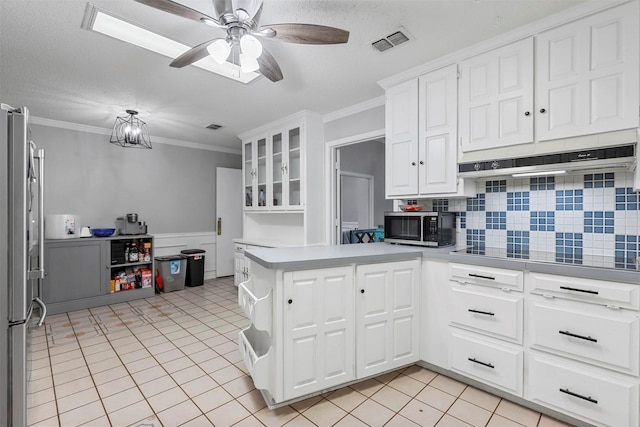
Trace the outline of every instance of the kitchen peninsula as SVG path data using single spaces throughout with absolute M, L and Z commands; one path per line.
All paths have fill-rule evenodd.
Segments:
M 239 334 L 240 351 L 255 384 L 271 408 L 277 407 L 415 363 L 575 425 L 637 425 L 639 419 L 640 379 L 640 277 L 636 258 L 620 263 L 600 257 L 566 260 L 550 254 L 520 253 L 515 256 L 486 248 L 479 250 L 462 250 L 452 247 L 436 249 L 376 243 L 371 244 L 258 249 L 245 252 L 255 268 L 247 281 L 239 284 L 239 303 L 251 320 L 251 326 Z

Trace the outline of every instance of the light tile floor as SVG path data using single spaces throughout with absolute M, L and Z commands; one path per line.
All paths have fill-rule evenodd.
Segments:
M 237 333 L 249 323 L 237 303 L 237 290 L 231 277 L 207 281 L 201 286 L 159 295 L 143 300 L 50 316 L 34 336 L 31 358 L 32 362 L 30 405 L 28 412 L 29 426 L 65 427 L 86 426 L 194 427 L 313 426 L 385 426 L 394 427 L 417 426 L 535 426 L 546 427 L 566 425 L 546 416 L 417 366 L 410 367 L 274 410 L 269 410 L 248 375 L 237 349 Z

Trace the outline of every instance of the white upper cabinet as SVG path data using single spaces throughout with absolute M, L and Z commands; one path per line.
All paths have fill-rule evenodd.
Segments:
M 638 127 L 639 89 L 639 47 L 638 2 L 632 2 L 548 31 L 537 36 L 536 57 L 536 134 L 538 141 Z
M 457 69 L 455 64 L 424 75 L 393 87 L 386 91 L 386 138 L 385 147 L 386 169 L 386 197 L 436 197 L 475 196 L 475 186 L 465 186 L 463 180 L 457 180 Z
M 454 193 L 457 189 L 457 176 L 456 172 L 457 158 L 457 68 L 453 65 L 430 73 L 419 78 L 419 129 L 418 133 L 419 141 L 418 154 L 419 160 L 418 164 L 419 194 Z
M 528 38 L 474 57 L 460 63 L 460 81 L 459 114 L 461 148 L 463 152 L 533 142 L 533 38 Z
M 414 195 L 418 193 L 417 143 L 418 133 L 418 90 L 416 80 L 411 80 L 386 90 L 385 111 L 386 130 L 385 153 L 386 172 L 385 176 L 387 197 L 407 195 Z
M 265 206 L 268 194 L 272 190 L 267 184 L 267 136 L 258 136 L 247 141 L 243 142 L 243 161 L 244 193 L 244 205 L 245 209 L 250 209 Z

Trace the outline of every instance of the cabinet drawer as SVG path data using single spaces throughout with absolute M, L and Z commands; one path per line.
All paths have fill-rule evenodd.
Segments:
M 478 266 L 462 264 L 450 263 L 450 280 L 465 284 L 472 284 L 512 290 L 523 291 L 523 279 L 524 273 L 520 271 Z
M 530 273 L 527 279 L 530 292 L 534 294 L 547 295 L 565 299 L 568 299 L 605 305 L 609 305 L 636 310 L 640 310 L 640 286 L 636 284 L 603 281 L 565 276 L 561 276 L 538 273 Z
M 531 313 L 532 347 L 543 348 L 579 360 L 628 373 L 638 375 L 640 367 L 639 363 L 640 319 L 634 315 L 619 311 L 608 313 L 606 308 L 586 306 L 594 310 L 585 311 L 577 307 L 568 307 L 568 302 L 562 306 L 557 306 L 553 303 L 535 302 L 532 306 Z
M 450 319 L 452 325 L 470 329 L 481 333 L 522 344 L 523 318 L 523 296 L 495 295 L 489 295 L 483 292 L 475 292 L 471 290 L 455 288 L 450 288 Z
M 451 328 L 449 358 L 451 370 L 458 372 L 470 377 L 515 394 L 522 397 L 523 377 L 523 351 L 519 348 L 503 346 L 470 334 L 464 334 Z
M 273 396 L 275 383 L 272 374 L 275 368 L 274 363 L 275 359 L 270 337 L 264 332 L 259 331 L 252 327 L 250 327 L 239 332 L 238 340 L 239 342 L 239 350 L 246 367 L 252 378 L 256 388 L 268 390 Z
M 249 279 L 243 282 L 238 284 L 238 303 L 256 329 L 262 330 L 272 334 L 272 315 L 273 311 L 272 304 L 272 291 L 270 287 L 263 286 L 259 286 L 252 275 Z
M 638 426 L 638 384 L 627 380 L 620 376 L 593 368 L 589 369 L 577 363 L 573 364 L 531 353 L 528 360 L 528 399 L 551 407 L 561 412 L 597 425 L 618 426 Z

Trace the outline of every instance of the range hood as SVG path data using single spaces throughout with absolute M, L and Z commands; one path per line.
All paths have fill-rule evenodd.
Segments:
M 506 176 L 521 176 L 550 175 L 554 173 L 561 173 L 584 170 L 605 169 L 622 169 L 632 171 L 636 165 L 636 143 L 617 146 L 535 156 L 464 163 L 458 164 L 458 177 L 463 178 L 476 178 Z

